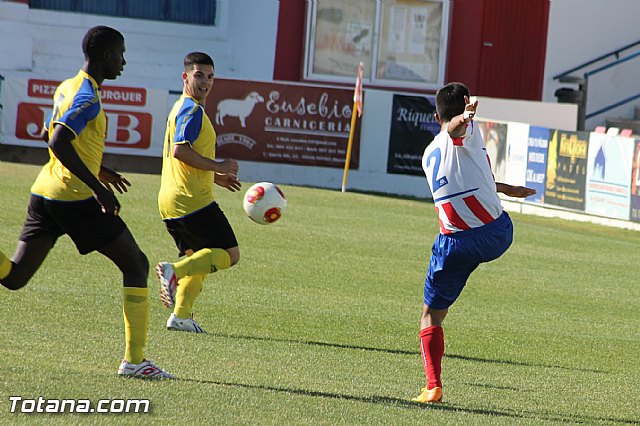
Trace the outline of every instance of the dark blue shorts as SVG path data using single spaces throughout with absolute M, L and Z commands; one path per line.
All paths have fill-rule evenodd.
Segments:
M 499 257 L 509 248 L 513 239 L 513 224 L 508 214 L 504 211 L 496 220 L 480 227 L 447 235 L 439 234 L 432 247 L 432 254 L 425 281 L 424 290 L 424 304 L 433 309 L 445 309 L 452 305 L 461 293 L 470 275 L 481 263 L 491 261 Z

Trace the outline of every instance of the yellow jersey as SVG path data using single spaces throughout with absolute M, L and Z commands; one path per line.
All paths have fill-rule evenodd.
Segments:
M 163 220 L 181 218 L 207 206 L 214 201 L 214 172 L 194 168 L 173 157 L 172 150 L 174 144 L 181 144 L 188 143 L 199 155 L 215 160 L 216 134 L 214 128 L 202 105 L 192 97 L 183 94 L 179 100 L 175 103 L 168 117 L 163 150 L 163 160 L 160 190 L 158 200 L 160 214 Z
M 105 144 L 106 126 L 106 119 L 101 102 L 99 87 L 95 80 L 81 69 L 76 76 L 61 83 L 56 90 L 54 96 L 54 106 L 52 114 L 45 123 L 51 137 L 55 124 L 62 125 L 72 131 L 75 137 L 71 143 L 82 161 L 97 178 L 100 169 Z M 42 169 L 31 188 L 32 193 L 49 199 L 63 201 L 73 201 L 82 200 L 92 197 L 93 192 L 87 185 L 69 171 L 57 158 L 51 149 L 49 149 L 49 160 Z

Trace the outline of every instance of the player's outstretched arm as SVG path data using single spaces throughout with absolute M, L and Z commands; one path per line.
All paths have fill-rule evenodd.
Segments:
M 520 198 L 525 198 L 530 196 L 536 194 L 536 190 L 531 188 L 520 186 L 513 186 L 508 184 L 496 182 L 496 188 L 497 192 L 502 193 L 508 196 Z

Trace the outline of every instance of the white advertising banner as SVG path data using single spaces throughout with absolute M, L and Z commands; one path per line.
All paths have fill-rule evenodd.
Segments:
M 530 128 L 529 124 L 512 122 L 508 124 L 507 139 L 506 165 L 505 178 L 504 182 L 512 185 L 525 186 L 526 182 L 528 144 L 529 132 Z
M 166 90 L 104 85 L 101 89 L 102 104 L 107 118 L 106 144 L 105 153 L 160 157 L 162 152 L 167 112 L 168 93 Z M 46 146 L 40 137 L 40 132 L 45 119 L 52 113 L 53 95 L 60 81 L 6 77 L 3 83 L 1 103 L 3 107 L 2 122 L 3 144 L 45 148 Z
M 589 139 L 587 172 L 586 189 L 586 212 L 618 219 L 629 220 L 632 166 L 634 146 L 634 140 L 629 138 L 592 132 Z

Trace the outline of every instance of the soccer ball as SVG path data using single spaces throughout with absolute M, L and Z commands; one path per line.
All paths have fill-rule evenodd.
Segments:
M 243 207 L 248 217 L 258 224 L 267 225 L 275 222 L 280 219 L 286 208 L 287 202 L 283 193 L 275 184 L 268 182 L 261 182 L 253 185 L 245 193 L 243 201 Z

